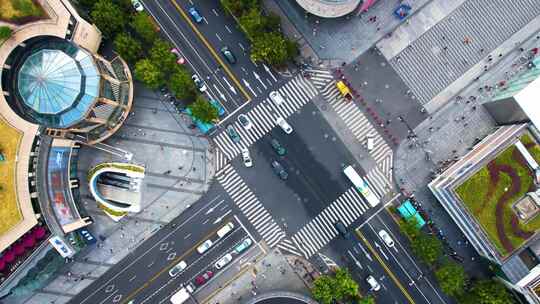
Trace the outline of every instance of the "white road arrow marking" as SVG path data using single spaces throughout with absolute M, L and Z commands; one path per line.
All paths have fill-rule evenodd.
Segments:
M 227 101 L 225 96 L 218 88 L 214 83 L 213 85 L 214 89 L 218 92 L 220 97 L 223 101 Z
M 252 88 L 250 84 L 246 80 L 242 78 L 242 80 L 244 84 L 252 93 L 256 98 L 257 96 L 257 95 L 253 89 Z
M 222 79 L 226 82 L 229 87 L 229 90 L 233 92 L 236 96 L 237 94 L 237 93 L 235 89 L 229 82 L 225 77 L 222 77 Z
M 253 72 L 254 76 L 261 84 L 264 88 L 265 91 L 267 88 L 267 87 L 264 83 L 259 75 L 254 71 Z
M 277 79 L 276 78 L 271 71 L 269 67 L 265 64 L 263 64 L 263 66 L 266 72 L 272 77 L 275 82 L 277 82 Z
M 387 261 L 389 260 L 388 256 L 386 254 L 382 249 L 380 245 L 376 242 L 374 242 L 376 247 L 380 250 L 381 254 L 384 256 Z
M 222 221 L 226 216 L 232 212 L 232 210 L 230 210 L 228 211 L 224 214 L 216 219 L 213 223 L 214 224 L 216 224 Z

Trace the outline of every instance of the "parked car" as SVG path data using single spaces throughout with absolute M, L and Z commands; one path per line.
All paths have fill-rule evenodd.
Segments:
M 137 12 L 141 12 L 144 11 L 144 7 L 140 1 L 138 0 L 133 0 L 131 1 L 134 8 Z
M 185 261 L 181 261 L 169 270 L 169 275 L 172 277 L 176 276 L 177 274 L 181 272 L 187 267 L 187 263 Z
M 334 225 L 339 234 L 343 237 L 347 239 L 350 239 L 351 237 L 350 233 L 342 221 L 338 220 Z
M 207 87 L 203 80 L 201 80 L 197 74 L 193 74 L 192 76 L 192 80 L 193 80 L 196 86 L 199 90 L 200 92 L 204 92 L 207 91 Z
M 245 166 L 245 167 L 249 168 L 253 166 L 253 164 L 248 148 L 242 148 L 241 152 L 243 161 Z
M 288 176 L 288 174 L 285 169 L 279 162 L 274 160 L 271 164 L 273 171 L 283 180 L 287 180 Z
M 388 233 L 388 232 L 383 229 L 384 230 L 380 230 L 378 234 L 379 236 L 385 243 L 388 247 L 394 247 L 394 242 Z
M 280 117 L 279 116 L 276 120 L 276 122 L 282 129 L 286 134 L 291 134 L 293 131 L 293 129 L 284 118 Z
M 240 137 L 239 135 L 235 129 L 233 125 L 229 124 L 226 129 L 226 131 L 231 140 L 236 143 L 240 142 Z
M 203 17 L 201 15 L 195 7 L 190 7 L 188 10 L 188 12 L 192 19 L 197 23 L 201 23 L 203 21 Z
M 172 53 L 177 57 L 177 63 L 182 65 L 186 63 L 186 62 L 185 58 L 181 55 L 180 51 L 176 48 L 173 48 L 169 51 Z
M 215 267 L 216 269 L 220 269 L 222 268 L 232 261 L 233 258 L 231 254 L 229 253 L 228 253 L 215 263 Z
M 195 278 L 195 283 L 199 286 L 203 285 L 205 283 L 211 278 L 212 278 L 214 274 L 212 271 L 209 270 L 204 273 L 200 275 Z
M 209 101 L 212 106 L 218 110 L 218 116 L 221 117 L 225 115 L 225 110 L 219 102 L 215 100 L 211 100 Z
M 248 238 L 234 248 L 234 253 L 235 251 L 238 255 L 239 254 L 251 246 L 252 242 L 253 241 L 249 238 Z
M 236 59 L 235 55 L 232 52 L 228 46 L 225 46 L 220 49 L 222 50 L 220 50 L 225 59 L 231 64 L 235 64 L 237 60 Z
M 375 291 L 379 291 L 381 288 L 381 286 L 374 277 L 370 275 L 366 278 L 366 282 L 370 285 L 371 289 L 371 290 Z
M 210 240 L 206 240 L 206 241 L 201 244 L 201 245 L 197 247 L 197 250 L 199 254 L 202 254 L 208 250 L 213 244 L 214 243 Z
M 273 91 L 269 93 L 270 100 L 271 99 L 276 105 L 280 105 L 285 102 L 284 98 L 283 97 L 280 93 L 276 91 Z
M 271 145 L 275 152 L 280 156 L 282 156 L 286 155 L 286 150 L 276 139 L 272 139 L 271 141 Z
M 238 117 L 238 120 L 239 122 L 245 130 L 248 130 L 252 128 L 253 126 L 252 122 L 251 121 L 248 116 L 244 114 L 240 114 Z
M 220 228 L 217 232 L 218 237 L 221 238 L 222 238 L 232 231 L 233 227 L 234 229 L 234 225 L 232 222 L 228 222 L 227 224 Z

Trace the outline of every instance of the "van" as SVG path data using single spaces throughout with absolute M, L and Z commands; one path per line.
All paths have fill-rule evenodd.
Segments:
M 367 150 L 370 151 L 374 149 L 374 136 L 372 135 L 367 135 L 366 146 Z
M 219 238 L 223 238 L 225 236 L 230 232 L 231 232 L 234 227 L 234 224 L 231 222 L 228 223 L 217 231 L 217 234 Z

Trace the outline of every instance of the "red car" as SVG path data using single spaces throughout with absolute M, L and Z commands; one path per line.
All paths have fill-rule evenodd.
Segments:
M 195 282 L 198 286 L 200 286 L 207 282 L 209 279 L 213 277 L 214 273 L 211 271 L 206 271 L 205 273 L 196 277 Z

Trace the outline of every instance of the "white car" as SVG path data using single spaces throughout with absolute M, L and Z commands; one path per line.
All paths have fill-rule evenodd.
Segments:
M 293 132 L 293 128 L 288 124 L 286 120 L 281 117 L 278 117 L 276 120 L 276 122 L 282 129 L 286 134 L 290 134 Z
M 184 261 L 180 261 L 180 262 L 169 270 L 169 274 L 171 277 L 175 277 L 176 275 L 182 271 L 187 267 L 187 263 Z
M 207 91 L 207 87 L 203 80 L 201 80 L 197 74 L 193 74 L 192 76 L 192 80 L 193 80 L 196 86 L 199 90 L 200 92 L 204 92 Z
M 210 240 L 206 240 L 206 241 L 201 244 L 201 245 L 197 247 L 197 250 L 199 254 L 202 254 L 210 248 L 213 244 L 214 243 Z
M 219 260 L 215 263 L 215 267 L 216 269 L 220 269 L 224 267 L 226 265 L 231 262 L 233 258 L 231 254 L 229 253 L 224 256 Z
M 370 285 L 371 289 L 371 290 L 375 291 L 379 291 L 381 288 L 381 286 L 374 277 L 370 275 L 366 278 L 366 282 Z
M 394 242 L 388 233 L 383 229 L 384 230 L 380 230 L 378 234 L 379 236 L 385 243 L 388 247 L 394 247 Z
M 242 148 L 241 151 L 243 161 L 245 166 L 248 168 L 253 166 L 253 163 L 248 149 L 246 148 Z
M 133 0 L 131 1 L 134 8 L 137 12 L 141 12 L 144 11 L 144 7 L 143 6 L 139 0 Z
M 285 102 L 284 98 L 283 97 L 280 93 L 276 91 L 271 91 L 269 95 L 270 99 L 277 105 L 280 105 Z
M 252 122 L 251 121 L 248 116 L 244 114 L 240 114 L 237 119 L 244 129 L 247 130 L 251 129 L 253 126 Z

